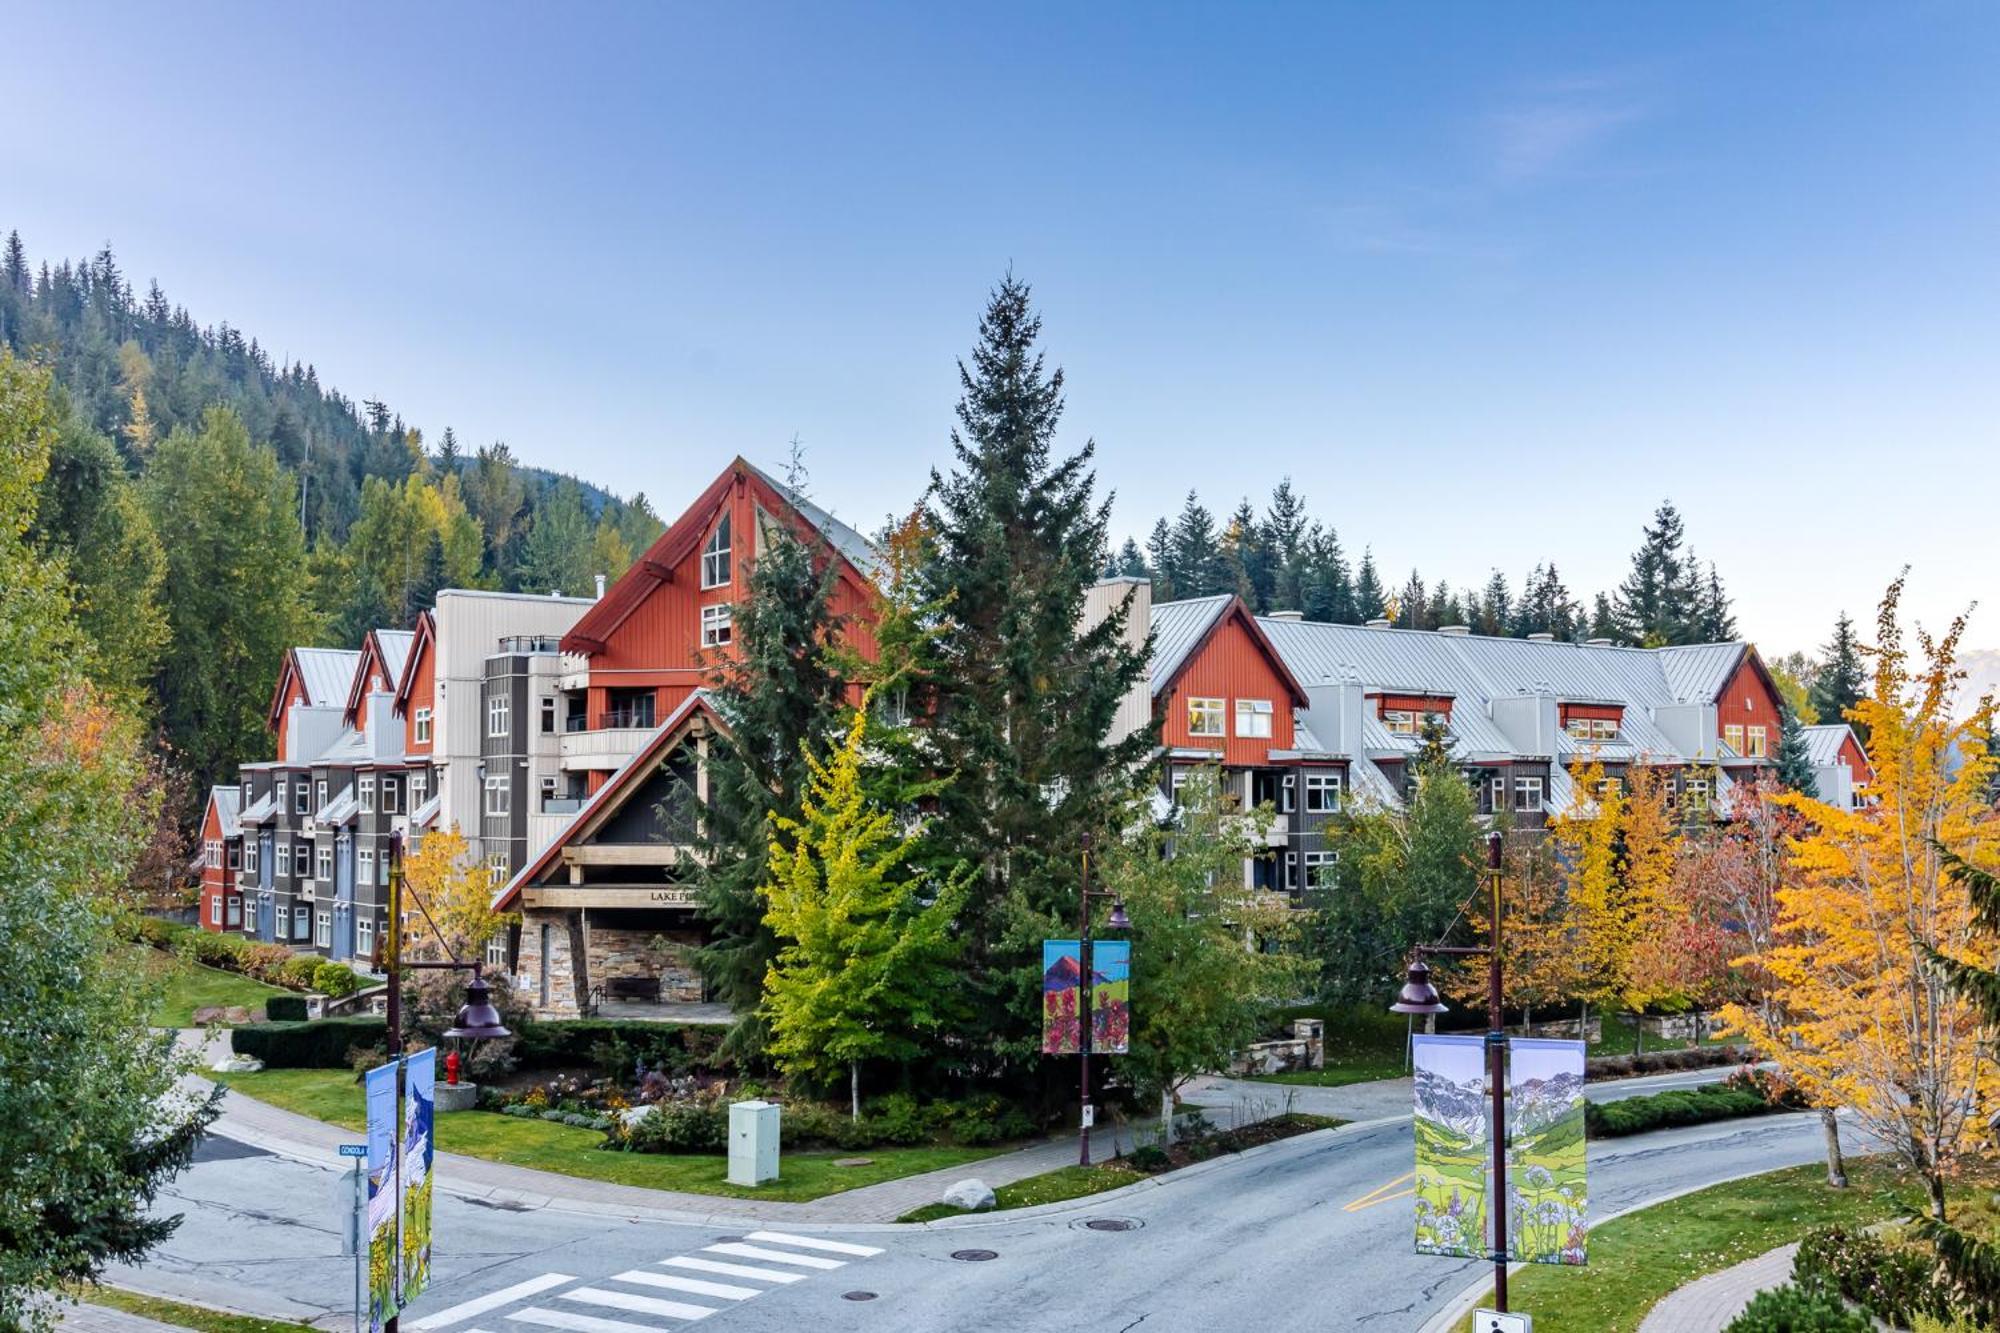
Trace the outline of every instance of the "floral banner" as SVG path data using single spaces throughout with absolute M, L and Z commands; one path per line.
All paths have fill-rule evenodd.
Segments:
M 403 1140 L 401 1251 L 402 1255 L 402 1302 L 406 1307 L 428 1286 L 431 1261 L 436 1052 L 433 1047 L 410 1056 L 405 1063 L 406 1111 Z
M 1092 941 L 1090 962 L 1093 979 L 1091 994 L 1091 1051 L 1096 1054 L 1126 1054 L 1129 1049 L 1130 1019 L 1130 944 L 1126 941 Z M 1044 1053 L 1055 1055 L 1080 1053 L 1081 974 L 1080 943 L 1075 940 L 1045 940 L 1044 949 L 1043 1003 L 1044 1007 Z
M 1486 1045 L 1482 1037 L 1418 1035 L 1413 1038 L 1415 1162 L 1414 1179 L 1416 1250 L 1421 1253 L 1467 1258 L 1487 1258 L 1491 1252 L 1487 1221 L 1488 1187 L 1491 1147 Z
M 1587 1191 L 1584 1117 L 1584 1042 L 1517 1038 L 1509 1040 L 1508 1175 L 1508 1234 L 1510 1255 L 1517 1261 L 1580 1266 L 1587 1262 Z
M 401 1306 L 397 1289 L 398 1272 L 396 1164 L 398 1140 L 397 1065 L 393 1062 L 366 1072 L 364 1088 L 367 1128 L 367 1207 L 365 1240 L 367 1249 L 369 1321 L 372 1333 L 380 1333 L 387 1321 L 399 1314 Z

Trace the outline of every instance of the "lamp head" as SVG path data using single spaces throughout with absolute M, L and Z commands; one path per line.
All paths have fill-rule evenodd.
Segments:
M 1114 901 L 1113 909 L 1107 921 L 1108 928 L 1115 930 L 1128 930 L 1131 926 L 1131 922 L 1126 912 L 1122 899 Z
M 500 1014 L 490 1001 L 490 989 L 481 977 L 476 974 L 466 990 L 466 1004 L 460 1009 L 454 1026 L 443 1033 L 443 1037 L 468 1040 L 510 1037 L 512 1033 L 503 1023 Z
M 1409 966 L 1405 982 L 1395 1003 L 1390 1006 L 1390 1012 L 1414 1015 L 1443 1013 L 1448 1009 L 1430 980 L 1430 968 L 1419 956 Z

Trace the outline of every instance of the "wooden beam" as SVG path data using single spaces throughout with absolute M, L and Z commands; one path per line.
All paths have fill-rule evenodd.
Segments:
M 657 579 L 662 583 L 673 583 L 673 571 L 671 567 L 655 559 L 646 558 L 639 561 L 642 571 L 646 574 Z
M 681 885 L 656 886 L 530 887 L 523 890 L 522 901 L 525 908 L 694 908 L 698 906 L 698 893 L 693 887 Z
M 560 850 L 564 864 L 570 866 L 661 867 L 701 860 L 701 855 L 697 849 L 662 843 L 621 844 L 595 843 L 565 846 Z

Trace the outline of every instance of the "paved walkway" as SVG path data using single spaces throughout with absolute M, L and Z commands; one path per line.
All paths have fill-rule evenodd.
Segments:
M 86 1304 L 67 1307 L 58 1322 L 59 1327 L 69 1333 L 186 1333 L 176 1326 L 101 1306 Z
M 1639 1325 L 1639 1333 L 1718 1333 L 1748 1305 L 1757 1292 L 1786 1284 L 1791 1279 L 1793 1257 L 1798 1247 L 1796 1242 L 1690 1283 L 1664 1297 Z

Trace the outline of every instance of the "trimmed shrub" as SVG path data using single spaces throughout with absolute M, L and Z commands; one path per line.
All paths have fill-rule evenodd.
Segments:
M 247 944 L 242 958 L 241 969 L 245 974 L 269 984 L 281 984 L 279 972 L 292 955 L 290 950 L 280 945 L 259 942 Z
M 267 1019 L 273 1022 L 301 1022 L 306 1021 L 308 1014 L 307 1002 L 303 996 L 297 995 L 271 996 L 266 1002 L 265 1011 Z
M 725 1029 L 718 1027 L 597 1019 L 530 1021 L 519 1026 L 512 1054 L 522 1069 L 585 1068 L 622 1081 L 633 1081 L 637 1065 L 673 1073 L 724 1067 L 716 1055 Z
M 1643 1054 L 1594 1057 L 1586 1061 L 1586 1077 L 1595 1080 L 1663 1072 L 1674 1072 L 1745 1063 L 1756 1057 L 1746 1046 L 1732 1045 L 1649 1052 Z
M 1719 1083 L 1692 1089 L 1680 1089 L 1606 1103 L 1586 1103 L 1585 1112 L 1586 1131 L 1593 1138 L 1615 1137 L 1674 1127 L 1766 1114 L 1790 1108 L 1772 1102 L 1762 1093 Z
M 311 983 L 312 991 L 337 999 L 352 995 L 361 988 L 361 979 L 346 965 L 334 962 L 321 962 L 313 969 Z
M 1746 1309 L 1725 1327 L 1724 1333 L 1872 1333 L 1873 1324 L 1866 1315 L 1850 1309 L 1834 1294 L 1815 1288 L 1794 1284 L 1759 1292 Z
M 353 1068 L 350 1048 L 386 1048 L 386 1021 L 373 1016 L 323 1019 L 316 1022 L 273 1022 L 236 1027 L 231 1034 L 232 1051 L 259 1059 L 269 1068 Z
M 275 981 L 279 984 L 297 991 L 308 991 L 313 987 L 315 970 L 320 966 L 320 960 L 312 955 L 299 954 L 288 957 L 277 969 Z
M 684 1102 L 656 1106 L 632 1126 L 625 1136 L 625 1147 L 634 1152 L 677 1154 L 710 1153 L 722 1151 L 727 1141 L 727 1108 Z M 787 1139 L 795 1144 L 786 1125 Z

